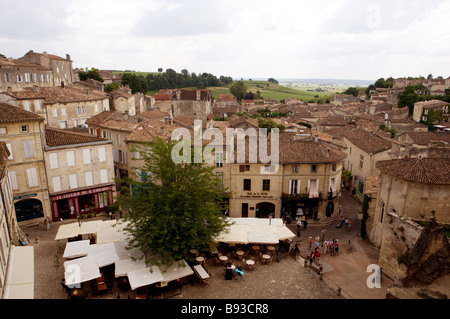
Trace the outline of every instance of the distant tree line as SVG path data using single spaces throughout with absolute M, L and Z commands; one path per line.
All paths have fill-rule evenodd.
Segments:
M 128 84 L 133 93 L 140 92 L 144 93 L 150 91 L 158 91 L 162 89 L 172 89 L 192 87 L 199 89 L 203 89 L 207 87 L 218 86 L 222 86 L 233 83 L 233 79 L 228 76 L 223 76 L 217 77 L 209 73 L 200 73 L 202 74 L 189 73 L 188 70 L 184 69 L 179 73 L 172 69 L 167 69 L 164 73 L 161 68 L 158 69 L 159 73 L 149 73 L 145 75 L 131 73 L 122 73 L 122 84 Z

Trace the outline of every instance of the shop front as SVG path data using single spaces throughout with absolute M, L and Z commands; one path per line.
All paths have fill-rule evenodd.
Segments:
M 51 195 L 51 199 L 53 208 L 53 216 L 54 220 L 74 218 L 77 218 L 78 214 L 95 214 L 103 212 L 107 210 L 109 206 L 113 204 L 113 192 L 115 192 L 115 186 L 112 185 L 100 187 L 80 190 L 73 192 L 69 192 Z

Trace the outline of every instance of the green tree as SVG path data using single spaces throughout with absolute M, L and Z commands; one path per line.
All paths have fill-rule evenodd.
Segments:
M 272 128 L 278 128 L 280 133 L 284 133 L 285 131 L 285 126 L 281 124 L 277 124 L 274 120 L 270 119 L 258 118 L 259 128 L 266 128 L 268 132 L 270 132 Z
M 111 82 L 113 83 L 110 83 L 106 85 L 105 86 L 105 92 L 107 92 L 108 93 L 113 91 L 119 88 L 119 85 L 115 82 Z
M 402 93 L 399 94 L 398 99 L 398 106 L 399 108 L 408 107 L 409 109 L 409 114 L 412 115 L 414 110 L 414 104 L 419 101 L 420 101 L 420 97 L 419 96 L 415 91 L 414 87 L 412 86 L 407 86 Z
M 268 81 L 269 82 L 276 84 L 280 83 L 275 79 L 273 78 L 269 78 Z
M 354 87 L 350 87 L 345 91 L 342 93 L 352 95 L 356 97 L 357 97 L 359 93 L 358 89 Z
M 434 126 L 434 125 L 439 123 L 444 119 L 443 112 L 444 111 L 440 110 L 428 109 L 428 111 L 426 115 L 426 121 L 421 120 L 420 122 L 428 126 L 429 130 L 431 131 L 435 131 L 436 129 Z
M 78 76 L 80 79 L 80 81 L 85 81 L 88 79 L 93 79 L 102 82 L 104 81 L 100 74 L 99 72 L 98 74 L 98 69 L 92 68 L 88 71 L 80 71 L 78 72 Z
M 238 102 L 242 101 L 246 95 L 248 90 L 247 86 L 241 81 L 237 81 L 232 84 L 229 90 L 230 90 L 230 93 L 236 98 Z
M 142 173 L 138 178 L 127 177 L 120 182 L 131 186 L 123 188 L 116 204 L 131 210 L 124 218 L 129 222 L 125 229 L 132 235 L 129 242 L 130 247 L 140 248 L 148 256 L 160 256 L 160 261 L 152 260 L 151 263 L 156 264 L 170 265 L 175 261 L 185 258 L 190 249 L 194 248 L 205 251 L 218 235 L 224 230 L 228 223 L 224 215 L 222 182 L 213 172 L 214 166 L 198 163 L 175 163 L 172 154 L 176 145 L 175 141 L 166 142 L 158 138 L 153 142 L 144 143 L 140 153 L 144 160 L 144 164 L 141 168 Z

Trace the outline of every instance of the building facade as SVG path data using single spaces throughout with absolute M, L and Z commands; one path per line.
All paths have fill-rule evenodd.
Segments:
M 0 120 L 0 140 L 4 141 L 10 153 L 8 160 L 9 164 L 9 170 L 8 174 L 11 181 L 16 217 L 18 222 L 24 222 L 45 217 L 50 214 L 51 210 L 48 194 L 48 186 L 45 171 L 45 165 L 43 149 L 44 141 L 44 119 L 37 114 L 23 110 L 5 103 L 0 103 L 0 110 L 3 116 Z
M 46 141 L 44 152 L 49 189 L 50 200 L 52 204 L 53 220 L 76 218 L 80 215 L 104 212 L 115 200 L 114 166 L 112 159 L 112 141 L 103 138 L 81 133 L 76 133 L 48 127 L 45 129 Z

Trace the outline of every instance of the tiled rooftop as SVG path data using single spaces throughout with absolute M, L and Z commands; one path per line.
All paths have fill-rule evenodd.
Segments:
M 40 116 L 35 113 L 27 111 L 21 108 L 17 107 L 11 105 L 6 103 L 0 102 L 0 123 L 4 123 L 11 122 L 9 123 L 17 122 L 40 121 L 44 121 L 44 118 Z
M 53 128 L 47 126 L 45 129 L 45 133 L 47 145 L 51 147 L 56 146 L 89 143 L 103 141 L 108 141 L 106 139 L 89 134 L 85 133 L 75 132 L 59 129 Z
M 377 168 L 383 173 L 409 181 L 431 184 L 437 184 L 450 185 L 450 160 L 447 158 L 411 158 L 409 159 L 399 159 L 380 161 L 376 163 Z

